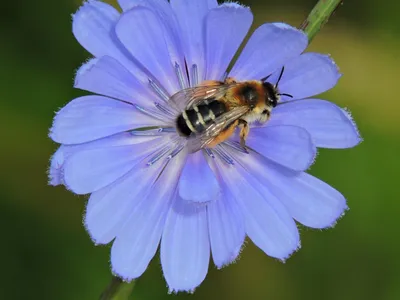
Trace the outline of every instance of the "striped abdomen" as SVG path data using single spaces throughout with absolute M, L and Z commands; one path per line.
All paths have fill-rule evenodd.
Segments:
M 226 112 L 227 109 L 224 103 L 216 100 L 198 105 L 194 106 L 190 109 L 183 111 L 178 117 L 176 121 L 177 129 L 180 134 L 184 136 L 188 136 L 192 133 L 200 133 L 216 118 Z

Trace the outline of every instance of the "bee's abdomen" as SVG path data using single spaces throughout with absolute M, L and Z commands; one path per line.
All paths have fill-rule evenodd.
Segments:
M 182 136 L 188 136 L 192 133 L 200 133 L 214 120 L 219 116 L 224 113 L 227 109 L 224 103 L 220 101 L 214 100 L 213 101 L 204 103 L 187 110 L 183 111 L 178 117 L 176 121 L 177 129 Z

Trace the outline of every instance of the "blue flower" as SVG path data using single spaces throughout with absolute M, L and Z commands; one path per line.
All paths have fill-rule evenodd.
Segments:
M 196 85 L 205 80 L 218 80 L 222 78 L 251 25 L 253 18 L 249 8 L 233 3 L 217 4 L 217 0 L 119 0 L 123 13 L 104 3 L 92 0 L 85 3 L 73 17 L 73 33 L 80 44 L 95 57 L 78 69 L 74 87 L 97 94 L 74 99 L 58 112 L 49 136 L 61 145 L 52 158 L 50 170 L 50 185 L 62 184 L 76 194 L 90 194 L 85 217 L 86 228 L 97 245 L 112 242 L 111 261 L 113 272 L 128 281 L 141 276 L 160 245 L 162 270 L 171 291 L 189 291 L 195 289 L 206 277 L 211 253 L 215 265 L 220 268 L 236 260 L 246 236 L 269 256 L 284 260 L 301 246 L 296 221 L 312 228 L 332 227 L 347 208 L 345 198 L 332 187 L 305 172 L 314 161 L 317 147 L 330 148 L 350 148 L 360 143 L 359 134 L 348 113 L 329 101 L 308 98 L 332 88 L 340 77 L 337 67 L 329 56 L 313 53 L 303 53 L 308 43 L 304 33 L 288 25 L 280 23 L 265 24 L 256 29 L 228 75 L 238 80 L 258 80 L 270 74 L 268 81 L 275 83 L 283 65 L 286 69 L 279 85 L 280 92 L 293 95 L 293 99 L 282 95 L 282 104 L 273 109 L 271 119 L 264 125 L 253 125 L 248 138 L 249 154 L 236 145 L 237 136 L 211 150 L 205 149 L 189 155 L 184 140 L 174 131 L 174 111 L 168 104 L 168 98 L 183 88 Z

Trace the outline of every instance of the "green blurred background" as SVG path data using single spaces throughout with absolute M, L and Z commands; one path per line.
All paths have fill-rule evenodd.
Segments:
M 319 231 L 301 227 L 302 249 L 284 264 L 266 256 L 249 241 L 238 262 L 220 271 L 212 265 L 206 279 L 193 295 L 168 295 L 159 260 L 155 258 L 146 273 L 138 281 L 131 299 L 165 299 L 173 297 L 199 299 L 328 299 L 400 299 L 400 263 L 398 177 L 397 172 L 400 168 L 400 103 L 399 94 L 400 40 L 399 1 L 348 0 L 312 43 L 310 50 L 332 54 L 344 74 L 338 86 L 323 97 L 350 109 L 366 141 L 352 150 L 321 150 L 316 164 L 312 168 L 311 173 L 330 183 L 347 197 L 350 210 L 334 229 Z M 34 1 L 18 0 L 2 2 L 0 59 L 1 123 L 0 221 L 1 239 L 0 256 L 1 260 L 0 299 L 96 299 L 111 279 L 109 267 L 109 246 L 95 247 L 81 223 L 87 197 L 76 196 L 61 187 L 48 187 L 46 172 L 50 156 L 57 146 L 46 137 L 55 111 L 83 92 L 72 89 L 74 72 L 90 55 L 75 41 L 71 31 L 71 14 L 81 5 L 79 0 L 46 0 Z M 251 1 L 240 1 L 252 6 L 256 24 L 272 21 L 283 21 L 296 26 L 301 23 L 316 0 L 283 0 Z

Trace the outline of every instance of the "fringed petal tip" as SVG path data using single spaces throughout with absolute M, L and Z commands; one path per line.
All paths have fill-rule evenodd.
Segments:
M 238 2 L 234 2 L 235 1 L 231 2 L 227 2 L 223 3 L 215 9 L 226 8 L 224 7 L 229 8 L 246 9 L 250 11 L 251 11 L 251 8 L 249 6 L 242 4 Z
M 296 247 L 289 253 L 288 252 L 287 256 L 280 258 L 275 258 L 282 263 L 287 263 L 285 262 L 301 249 L 301 241 L 299 240 Z
M 48 184 L 52 186 L 56 186 L 64 184 L 64 173 L 63 166 L 65 159 L 65 154 L 63 148 L 63 146 L 60 146 L 57 150 L 52 156 L 50 160 L 50 164 L 48 170 L 47 169 L 48 180 Z
M 83 76 L 93 68 L 93 66 L 95 66 L 99 59 L 97 58 L 89 58 L 78 68 L 75 71 L 75 76 L 73 80 L 74 84 L 74 88 L 79 88 L 80 78 Z
M 346 107 L 342 109 L 343 114 L 347 117 L 348 121 L 351 123 L 354 134 L 353 144 L 352 145 L 350 144 L 348 148 L 351 148 L 356 146 L 362 142 L 363 142 L 363 139 L 360 132 L 359 131 L 358 127 L 355 122 L 351 114 L 350 110 Z
M 337 217 L 336 215 L 333 219 L 332 217 L 332 221 L 318 228 L 314 227 L 307 227 L 310 229 L 314 229 L 325 230 L 329 229 L 334 228 L 337 224 L 345 215 L 350 209 L 347 205 L 348 204 L 344 204 L 344 206 L 342 210 L 338 212 Z M 346 201 L 345 198 L 344 201 Z
M 240 260 L 240 256 L 245 247 L 245 239 L 243 239 L 243 241 L 241 245 L 236 248 L 238 249 L 234 249 L 230 257 L 227 257 L 226 260 L 225 260 L 218 262 L 217 263 L 214 259 L 214 263 L 217 269 L 220 270 L 223 268 L 235 263 Z

